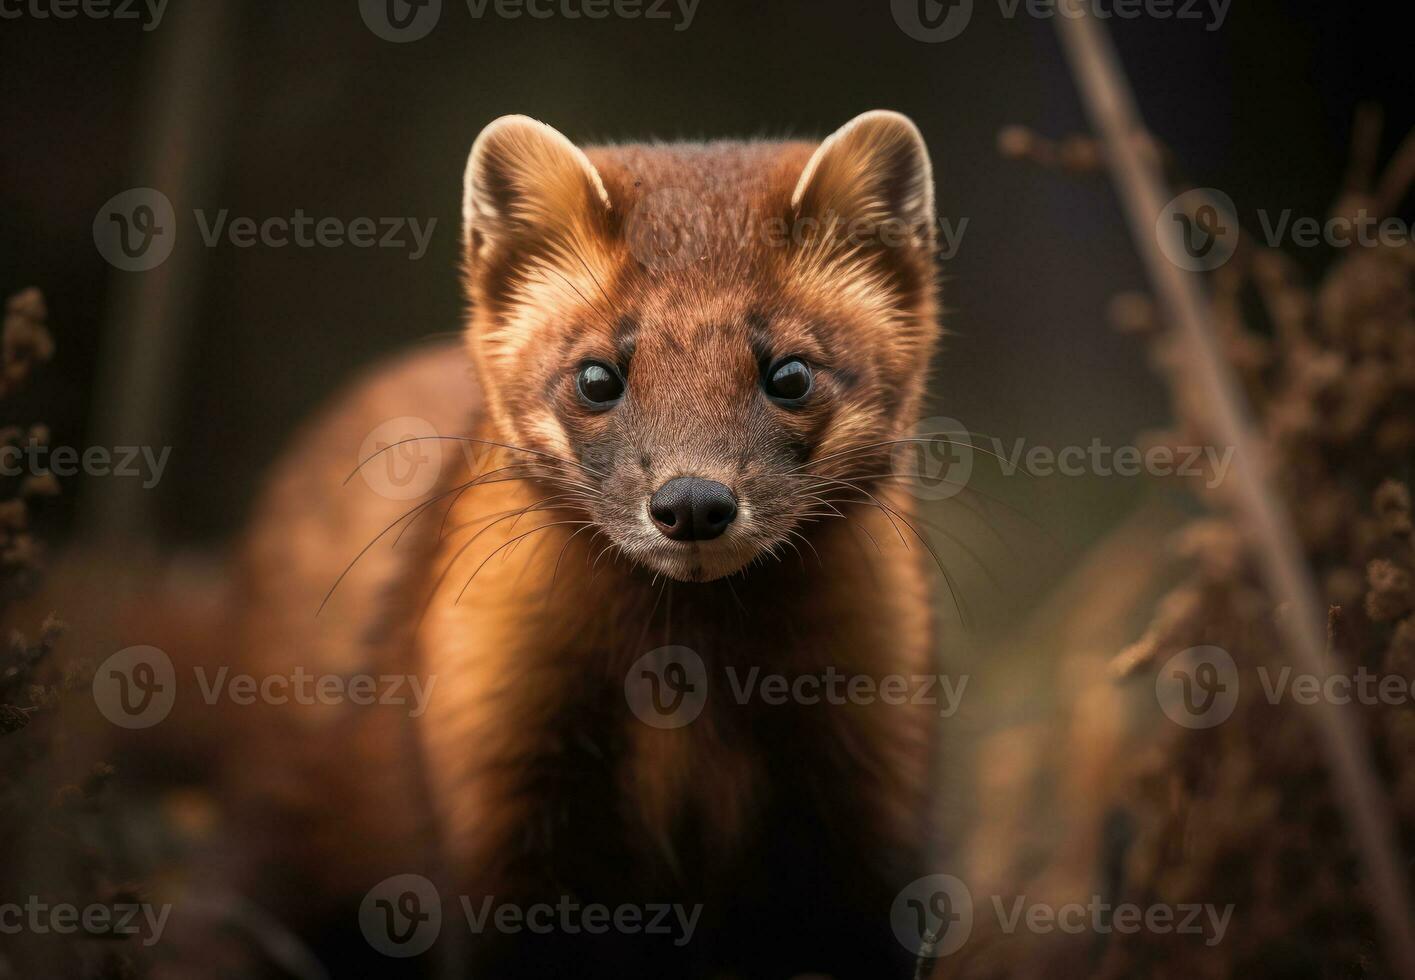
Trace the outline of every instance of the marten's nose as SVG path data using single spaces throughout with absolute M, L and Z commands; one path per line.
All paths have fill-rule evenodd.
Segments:
M 668 481 L 651 496 L 649 510 L 654 523 L 665 536 L 675 541 L 692 541 L 709 540 L 720 536 L 737 515 L 737 505 L 731 491 L 721 483 L 696 477 L 679 477 Z

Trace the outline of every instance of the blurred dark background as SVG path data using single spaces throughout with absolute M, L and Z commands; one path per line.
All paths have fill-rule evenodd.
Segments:
M 275 4 L 173 0 L 155 31 L 134 20 L 0 18 L 0 295 L 37 285 L 47 295 L 58 354 L 30 394 L 6 407 L 13 421 L 45 418 L 58 445 L 170 444 L 171 466 L 145 503 L 162 541 L 184 545 L 219 541 L 239 527 L 260 473 L 298 422 L 339 384 L 383 354 L 457 328 L 463 303 L 457 276 L 460 183 L 465 155 L 478 130 L 497 115 L 519 111 L 545 120 L 578 141 L 825 134 L 865 108 L 896 107 L 919 122 L 934 154 L 942 215 L 965 229 L 958 252 L 944 263 L 951 338 L 937 368 L 934 410 L 980 432 L 1052 445 L 1124 442 L 1164 419 L 1165 397 L 1139 346 L 1105 327 L 1105 308 L 1118 283 L 1145 287 L 1113 193 L 1103 178 L 1057 174 L 998 156 L 998 129 L 1017 122 L 1054 137 L 1087 129 L 1051 20 L 1002 16 L 995 0 L 980 0 L 966 32 L 945 44 L 916 41 L 897 26 L 887 0 L 701 0 L 686 31 L 676 4 L 667 20 L 472 17 L 463 0 L 446 0 L 438 27 L 419 41 L 391 44 L 366 27 L 355 0 Z M 1342 179 L 1354 108 L 1367 99 L 1385 108 L 1384 155 L 1415 123 L 1409 40 L 1396 5 L 1233 0 L 1218 31 L 1203 20 L 1109 20 L 1147 121 L 1195 183 L 1225 190 L 1248 223 L 1258 207 L 1324 217 Z M 241 216 L 415 217 L 438 222 L 427 255 L 413 262 L 407 249 L 198 247 L 192 208 Z M 112 269 L 94 247 L 93 220 L 104 201 L 136 185 L 171 192 L 185 239 L 161 278 Z M 1000 490 L 1010 503 L 1072 542 L 1124 511 L 1141 481 L 1086 479 Z M 132 314 L 155 306 L 178 327 L 150 377 L 167 377 L 156 392 L 121 390 L 150 341 Z M 88 495 L 108 488 L 75 479 L 51 509 L 51 520 L 81 536 L 95 531 Z M 155 431 L 120 433 L 125 398 L 151 403 Z M 1316 271 L 1325 256 L 1311 249 L 1297 258 Z

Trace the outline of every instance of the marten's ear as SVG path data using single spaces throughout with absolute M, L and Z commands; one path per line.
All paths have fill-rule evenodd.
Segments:
M 869 240 L 854 244 L 910 245 L 931 249 L 934 238 L 935 209 L 932 170 L 927 150 L 918 128 L 905 116 L 894 111 L 877 110 L 858 115 L 822 142 L 805 167 L 790 199 L 796 218 L 817 222 L 824 230 Z
M 526 259 L 574 249 L 590 235 L 604 233 L 611 203 L 599 175 L 584 153 L 554 128 L 520 114 L 498 117 L 481 132 L 470 151 L 464 179 L 463 228 L 466 257 L 473 266 L 494 251 Z

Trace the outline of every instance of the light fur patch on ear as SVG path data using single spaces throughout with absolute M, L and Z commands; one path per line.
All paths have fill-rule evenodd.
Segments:
M 463 239 L 469 251 L 511 242 L 526 246 L 576 238 L 601 226 L 612 205 L 602 180 L 584 152 L 555 129 L 521 114 L 500 117 L 482 129 L 470 152 L 464 178 L 463 211 Z
M 874 228 L 885 222 L 897 222 L 913 234 L 923 234 L 931 243 L 935 212 L 932 168 L 923 138 L 914 123 L 901 113 L 876 109 L 857 116 L 823 141 L 806 165 L 793 192 L 791 204 L 797 215 L 831 220 L 848 226 L 856 222 Z

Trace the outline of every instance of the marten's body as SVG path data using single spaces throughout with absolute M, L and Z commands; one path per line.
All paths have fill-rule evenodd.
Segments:
M 890 904 L 900 886 L 925 873 L 932 706 L 864 698 L 777 703 L 753 685 L 765 676 L 915 677 L 933 672 L 926 549 L 909 528 L 908 498 L 889 485 L 890 442 L 910 434 L 935 338 L 930 169 L 915 130 L 901 117 L 879 113 L 859 118 L 824 144 L 732 144 L 576 149 L 552 130 L 522 118 L 497 121 L 472 150 L 466 199 L 468 287 L 473 309 L 464 345 L 428 348 L 371 377 L 308 429 L 278 469 L 252 527 L 236 633 L 248 673 L 414 675 L 427 693 L 425 713 L 411 719 L 409 705 L 264 706 L 231 751 L 248 838 L 269 848 L 255 885 L 282 914 L 344 909 L 389 875 L 418 872 L 436 881 L 448 908 L 442 932 L 466 931 L 457 896 L 517 903 L 702 904 L 693 940 L 680 945 L 640 935 L 494 935 L 460 940 L 478 975 L 787 976 L 814 971 L 842 976 L 898 976 L 906 955 L 889 930 Z M 686 647 L 703 667 L 689 695 L 700 714 L 677 727 L 642 720 L 631 702 L 646 653 Z M 686 533 L 657 490 L 679 477 L 731 498 L 726 528 Z M 359 461 L 381 473 L 390 452 L 405 466 L 435 467 L 436 486 L 415 499 L 389 499 L 377 475 L 340 484 Z M 316 618 L 323 596 L 361 547 L 421 502 L 432 502 L 363 555 Z M 845 221 L 869 230 L 895 220 L 914 236 L 898 244 L 843 239 Z M 668 257 L 635 237 L 667 225 L 682 233 Z M 333 910 L 310 928 L 359 934 Z M 704 520 L 698 501 L 677 502 L 684 521 Z M 385 426 L 372 459 L 366 437 Z

